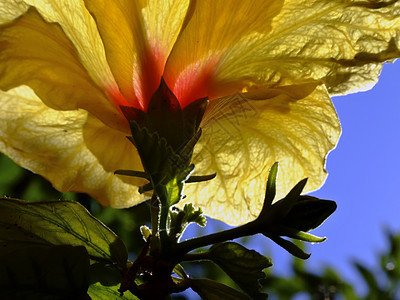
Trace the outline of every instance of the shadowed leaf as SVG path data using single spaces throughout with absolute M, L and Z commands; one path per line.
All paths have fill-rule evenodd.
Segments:
M 0 198 L 0 255 L 31 245 L 61 245 L 84 246 L 89 254 L 90 258 L 94 260 L 107 261 L 118 264 L 121 268 L 125 266 L 127 259 L 127 251 L 123 242 L 109 229 L 99 221 L 92 216 L 83 206 L 76 202 L 71 201 L 43 202 L 27 202 L 19 200 Z
M 88 293 L 92 300 L 114 299 L 117 300 L 121 299 L 122 300 L 139 300 L 139 298 L 138 298 L 129 292 L 125 292 L 121 297 L 119 290 L 118 291 L 120 285 L 119 284 L 114 286 L 104 286 L 99 283 L 98 283 L 90 285 L 88 292 Z
M 237 290 L 236 290 L 218 282 L 212 280 L 206 279 L 187 279 L 190 280 L 189 285 L 196 293 L 200 295 L 203 300 L 224 300 L 228 299 L 233 300 L 251 300 L 251 298 Z
M 85 296 L 88 287 L 89 275 L 89 267 L 90 263 L 88 254 L 85 248 L 81 246 L 76 247 L 67 245 L 57 246 L 43 246 L 35 245 L 21 248 L 5 255 L 0 256 L 0 299 L 7 299 L 78 299 Z
M 267 295 L 259 292 L 261 286 L 259 280 L 265 278 L 265 274 L 262 270 L 273 265 L 270 259 L 265 257 L 253 250 L 249 250 L 237 243 L 231 242 L 224 243 L 213 245 L 210 249 L 210 259 L 221 267 L 232 279 L 240 288 L 251 296 L 256 299 L 266 299 Z

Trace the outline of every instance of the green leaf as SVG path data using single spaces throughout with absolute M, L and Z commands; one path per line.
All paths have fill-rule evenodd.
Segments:
M 116 285 L 121 283 L 123 279 L 122 273 L 113 265 L 107 264 L 102 262 L 99 262 L 91 264 L 90 269 L 90 284 L 99 283 L 102 285 L 107 286 L 111 286 Z
M 266 299 L 266 295 L 258 291 L 261 287 L 259 280 L 265 278 L 265 274 L 262 270 L 273 265 L 270 259 L 263 256 L 254 250 L 250 250 L 237 243 L 231 242 L 227 242 L 214 245 L 210 248 L 210 259 L 223 269 L 240 288 L 251 296 L 256 299 Z
M 119 290 L 119 285 L 111 286 L 104 286 L 99 283 L 97 283 L 89 286 L 88 293 L 92 300 L 101 300 L 105 299 L 122 300 L 139 300 L 139 298 L 138 298 L 128 291 L 126 292 L 121 296 Z
M 206 219 L 201 208 L 195 208 L 192 203 L 190 203 L 185 205 L 183 209 L 184 213 L 185 213 L 184 222 L 189 224 L 190 223 L 196 223 L 200 226 L 202 227 L 206 226 Z
M 176 274 L 182 279 L 187 279 L 188 277 L 188 276 L 181 265 L 179 264 L 178 264 L 174 267 L 173 272 Z
M 162 198 L 167 199 L 168 203 L 166 205 L 170 206 L 179 202 L 182 198 L 182 193 L 184 185 L 183 181 L 179 181 L 176 177 L 174 177 L 165 185 L 165 189 L 158 188 L 156 187 L 155 189 L 161 200 Z M 163 196 L 162 194 L 164 194 L 164 198 Z
M 165 189 L 167 195 L 166 196 L 169 202 L 169 206 L 171 206 L 177 203 L 181 200 L 183 195 L 182 194 L 184 186 L 184 182 L 188 179 L 191 173 L 192 173 L 194 169 L 194 165 L 192 164 L 184 170 L 182 170 L 176 177 L 176 175 L 166 184 Z
M 237 290 L 215 281 L 207 279 L 187 279 L 189 282 L 189 286 L 204 300 L 228 300 L 226 299 L 235 300 L 247 300 L 245 299 L 251 300 L 251 298 Z
M 0 255 L 31 245 L 61 245 L 84 246 L 86 249 L 91 259 L 99 261 L 107 261 L 114 264 L 118 264 L 121 268 L 125 267 L 127 259 L 127 250 L 123 242 L 109 229 L 99 221 L 92 216 L 83 206 L 76 202 L 70 201 L 38 202 L 27 202 L 19 200 L 0 198 Z
M 337 206 L 335 202 L 330 200 L 324 200 L 309 196 L 300 196 L 299 200 L 295 204 L 286 216 L 283 222 L 282 222 L 285 226 L 294 228 L 300 231 L 304 231 L 306 232 L 316 228 L 319 226 L 336 210 Z
M 88 254 L 85 248 L 81 246 L 76 247 L 67 245 L 57 246 L 46 246 L 37 245 L 21 248 L 5 255 L 0 256 L 0 299 L 78 299 L 86 294 L 89 278 L 89 268 L 90 262 Z
M 173 207 L 170 213 L 170 237 L 176 240 L 180 237 L 186 228 L 190 223 L 195 223 L 203 227 L 206 225 L 206 219 L 203 213 L 201 208 L 196 209 L 193 204 L 189 203 L 184 206 L 183 210 L 177 207 Z

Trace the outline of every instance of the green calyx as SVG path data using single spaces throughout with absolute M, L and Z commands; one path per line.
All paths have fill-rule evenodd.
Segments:
M 159 87 L 153 95 L 148 105 L 146 112 L 135 108 L 122 106 L 121 108 L 129 122 L 136 122 L 140 128 L 146 128 L 149 132 L 158 134 L 160 138 L 165 138 L 169 146 L 177 153 L 181 153 L 185 146 L 195 135 L 199 129 L 199 127 L 208 103 L 208 98 L 202 98 L 191 103 L 182 109 L 180 104 L 176 97 L 166 84 L 162 77 L 161 82 Z
M 132 107 L 120 107 L 130 124 L 132 136 L 128 137 L 137 149 L 144 168 L 144 172 L 128 170 L 117 170 L 116 174 L 141 177 L 150 180 L 149 184 L 140 188 L 139 192 L 143 193 L 153 189 L 163 204 L 170 206 L 180 201 L 185 182 L 199 181 L 212 179 L 213 175 L 202 177 L 189 177 L 195 166 L 190 164 L 194 147 L 200 137 L 201 133 L 199 126 L 207 106 L 208 102 L 207 98 L 201 98 L 191 103 L 182 109 L 176 97 L 168 87 L 162 77 L 160 85 L 153 95 L 145 112 Z
M 150 181 L 139 189 L 140 194 L 154 190 L 152 198 L 152 232 L 153 236 L 152 245 L 153 254 L 157 252 L 153 249 L 168 249 L 168 219 L 171 206 L 179 202 L 184 197 L 183 190 L 186 182 L 197 182 L 213 179 L 214 175 L 190 177 L 195 167 L 191 162 L 194 148 L 201 135 L 201 131 L 199 127 L 208 103 L 207 98 L 199 99 L 182 108 L 176 97 L 168 87 L 162 77 L 160 85 L 151 98 L 146 112 L 130 107 L 120 107 L 129 122 L 132 135 L 127 137 L 136 148 L 141 159 L 144 171 L 118 170 L 114 173 L 121 175 L 140 177 Z

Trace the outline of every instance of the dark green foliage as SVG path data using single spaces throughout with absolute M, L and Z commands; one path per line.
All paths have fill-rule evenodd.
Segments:
M 125 294 L 121 296 L 119 289 L 120 285 L 119 284 L 112 286 L 105 286 L 98 283 L 90 285 L 90 286 L 88 290 L 88 294 L 91 298 L 93 300 L 114 299 L 117 300 L 138 300 L 140 299 L 130 293 L 125 293 Z
M 96 219 L 78 202 L 70 201 L 30 202 L 5 198 L 0 198 L 0 279 L 0 297 L 6 299 L 90 299 L 87 293 L 90 284 L 96 284 L 89 291 L 94 294 L 99 290 L 107 291 L 119 286 L 127 263 L 127 250 L 123 242 L 109 229 Z
M 270 259 L 253 250 L 249 250 L 237 243 L 231 242 L 227 242 L 214 245 L 210 248 L 209 252 L 210 259 L 223 269 L 240 288 L 253 298 L 256 299 L 266 299 L 267 295 L 259 291 L 261 287 L 259 280 L 266 278 L 265 277 L 264 269 L 272 266 L 272 263 Z
M 237 290 L 215 281 L 207 279 L 190 279 L 189 284 L 191 288 L 205 300 L 224 300 L 228 299 L 235 300 L 251 300 L 251 298 Z
M 89 256 L 84 246 L 75 246 L 61 245 L 57 246 L 47 245 L 32 245 L 18 248 L 13 251 L 6 254 L 0 255 L 0 299 L 28 299 L 32 300 L 51 299 L 85 299 L 86 291 L 88 287 L 89 277 Z
M 0 198 L 0 256 L 5 252 L 17 250 L 26 246 L 35 245 L 61 245 L 84 246 L 92 260 L 101 261 L 108 261 L 109 263 L 116 264 L 123 268 L 127 261 L 127 250 L 123 242 L 110 230 L 92 216 L 89 213 L 83 206 L 76 202 L 70 201 L 30 202 L 12 199 Z

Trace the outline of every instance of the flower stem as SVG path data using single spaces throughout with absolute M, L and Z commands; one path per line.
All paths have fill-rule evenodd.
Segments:
M 177 244 L 174 249 L 173 255 L 182 256 L 195 249 L 202 247 L 235 239 L 245 236 L 253 235 L 259 232 L 258 223 L 254 221 L 249 223 L 224 231 L 219 232 L 203 236 L 183 241 Z
M 159 230 L 159 220 L 160 208 L 160 204 L 158 199 L 155 193 L 154 192 L 150 201 L 151 221 L 152 231 L 152 235 L 154 236 L 158 236 Z
M 168 214 L 169 212 L 168 199 L 163 199 L 161 196 L 160 199 L 161 205 L 160 224 L 160 237 L 163 247 L 165 247 L 168 240 L 167 224 Z

